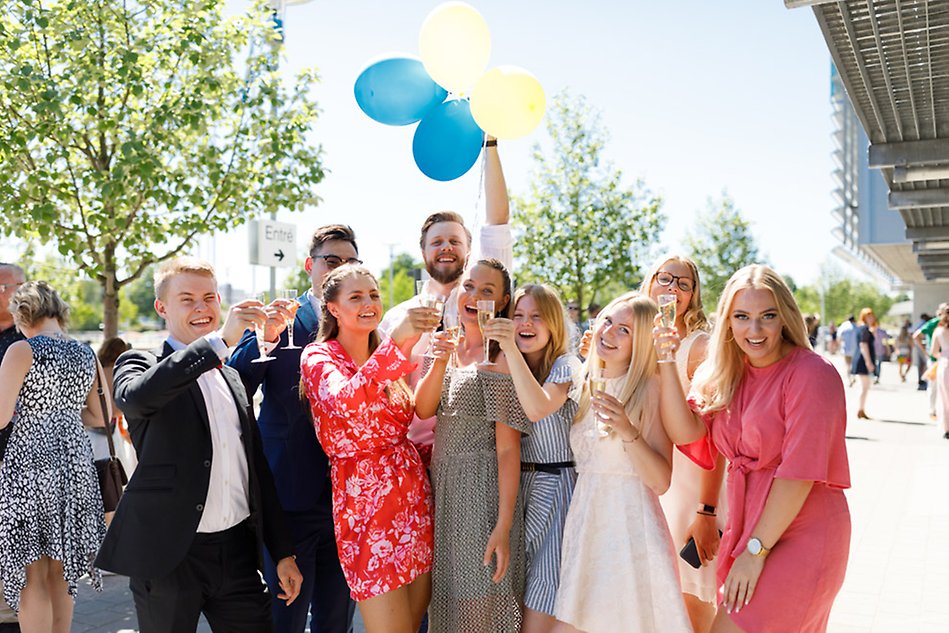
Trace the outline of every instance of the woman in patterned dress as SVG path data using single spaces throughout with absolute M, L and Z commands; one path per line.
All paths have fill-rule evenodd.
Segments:
M 96 388 L 96 359 L 92 349 L 68 337 L 64 330 L 70 309 L 46 282 L 26 282 L 12 297 L 9 304 L 16 326 L 28 339 L 12 344 L 0 364 L 0 428 L 7 425 L 15 413 L 17 418 L 0 471 L 0 574 L 6 601 L 18 612 L 22 629 L 32 631 L 69 632 L 77 579 L 88 572 L 96 588 L 100 589 L 101 577 L 91 564 L 105 534 L 102 503 L 90 443 L 83 431 L 83 423 L 101 425 L 103 419 Z
M 421 419 L 437 414 L 432 466 L 432 474 L 435 496 L 435 548 L 432 601 L 429 613 L 431 633 L 517 632 L 521 627 L 525 568 L 524 562 L 523 515 L 519 500 L 521 435 L 530 432 L 530 423 L 520 406 L 504 354 L 493 341 L 489 355 L 496 365 L 485 369 L 476 365 L 483 357 L 483 339 L 478 325 L 477 300 L 495 300 L 496 315 L 510 317 L 511 281 L 506 268 L 498 260 L 481 260 L 465 273 L 458 299 L 458 310 L 465 334 L 457 349 L 458 367 L 448 367 L 447 352 L 453 347 L 442 332 L 435 337 L 438 356 L 416 389 L 416 412 Z
M 705 470 L 694 463 L 679 450 L 673 450 L 672 479 L 669 489 L 660 499 L 677 552 L 693 538 L 701 565 L 698 570 L 679 557 L 677 563 L 686 607 L 695 633 L 708 633 L 715 615 L 717 598 L 717 586 L 714 561 L 720 542 L 720 530 L 724 529 L 725 506 L 722 492 L 725 468 L 724 458 L 719 455 L 714 470 Z M 642 284 L 639 290 L 657 302 L 661 294 L 673 294 L 676 298 L 675 328 L 683 340 L 675 354 L 675 363 L 682 391 L 688 395 L 695 370 L 705 359 L 709 340 L 707 319 L 703 309 L 699 271 L 692 259 L 679 255 L 672 255 L 659 260 Z
M 317 436 L 331 463 L 335 533 L 341 566 L 368 632 L 414 633 L 419 627 L 431 595 L 432 534 L 432 502 L 430 486 L 417 451 L 406 437 L 413 414 L 412 395 L 403 378 L 414 368 L 407 358 L 422 333 L 433 329 L 439 321 L 433 308 L 412 308 L 382 343 L 376 330 L 383 312 L 377 281 L 365 268 L 346 264 L 332 271 L 323 282 L 323 310 L 317 342 L 307 346 L 301 356 L 301 386 L 311 405 Z
M 554 605 L 560 574 L 561 547 L 564 524 L 576 480 L 569 431 L 578 405 L 580 362 L 568 349 L 569 342 L 564 315 L 564 307 L 556 291 L 546 285 L 528 284 L 515 291 L 513 320 L 493 319 L 486 328 L 486 333 L 499 344 L 506 357 L 519 400 L 527 416 L 533 423 L 530 434 L 521 440 L 521 494 L 524 501 L 524 513 L 527 572 L 523 633 L 549 632 L 555 624 Z

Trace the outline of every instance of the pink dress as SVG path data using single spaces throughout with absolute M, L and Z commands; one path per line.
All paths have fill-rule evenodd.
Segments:
M 851 527 L 848 506 L 842 489 L 851 486 L 845 442 L 846 415 L 844 390 L 838 373 L 830 363 L 810 350 L 797 347 L 776 363 L 760 369 L 746 364 L 745 373 L 728 409 L 707 416 L 711 436 L 680 448 L 699 464 L 711 469 L 717 448 L 728 460 L 727 488 L 729 512 L 718 560 L 718 582 L 723 583 L 736 557 L 743 552 L 762 513 L 774 478 L 815 481 L 803 507 L 769 554 L 751 602 L 730 617 L 742 630 L 797 633 L 825 632 L 832 604 L 843 583 L 848 559 Z
M 415 409 L 407 396 L 388 398 L 384 388 L 410 372 L 413 366 L 388 338 L 375 351 L 366 363 L 358 367 L 337 341 L 309 344 L 301 355 L 301 378 L 310 403 L 318 438 L 330 461 L 333 492 L 333 517 L 340 563 L 354 601 L 366 600 L 410 583 L 418 576 L 431 570 L 433 551 L 432 496 L 429 482 L 416 449 L 407 439 L 408 427 Z

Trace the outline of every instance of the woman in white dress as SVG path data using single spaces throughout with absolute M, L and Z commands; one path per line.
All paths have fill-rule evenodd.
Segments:
M 721 495 L 725 468 L 724 458 L 719 455 L 714 471 L 704 470 L 678 450 L 673 450 L 672 481 L 668 491 L 660 499 L 677 552 L 693 538 L 701 567 L 696 568 L 681 558 L 677 559 L 684 600 L 695 633 L 708 633 L 715 616 L 717 599 L 716 571 L 713 562 L 719 548 L 720 534 L 725 524 L 725 495 Z M 707 319 L 702 306 L 700 276 L 696 265 L 689 257 L 670 255 L 659 260 L 644 280 L 640 290 L 658 303 L 658 297 L 664 293 L 676 296 L 675 327 L 682 341 L 674 356 L 680 383 L 685 396 L 689 393 L 692 377 L 697 367 L 705 360 L 709 340 Z
M 937 378 L 935 386 L 938 390 L 940 406 L 937 412 L 944 432 L 944 438 L 949 440 L 949 312 L 942 311 L 939 323 L 932 336 L 930 351 L 930 356 L 937 358 Z
M 656 354 L 652 345 L 652 327 L 658 306 L 649 298 L 633 291 L 614 300 L 599 314 L 586 367 L 588 373 L 602 367 L 605 386 L 591 394 L 591 380 L 586 381 L 575 423 L 569 433 L 579 476 L 564 527 L 560 583 L 555 606 L 558 633 L 687 632 L 691 629 L 680 592 L 672 540 L 657 497 L 668 488 L 671 477 L 672 447 L 659 417 L 659 388 L 656 373 Z M 606 436 L 599 436 L 597 428 L 610 429 Z

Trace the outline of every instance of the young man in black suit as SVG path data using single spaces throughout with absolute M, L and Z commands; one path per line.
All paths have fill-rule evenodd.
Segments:
M 213 630 L 230 633 L 271 631 L 271 597 L 258 572 L 263 544 L 276 562 L 282 593 L 276 597 L 292 603 L 303 581 L 294 560 L 292 544 L 246 393 L 237 372 L 222 364 L 229 347 L 237 343 L 247 327 L 263 326 L 267 315 L 259 302 L 245 301 L 232 306 L 220 331 L 221 304 L 213 267 L 195 258 L 180 258 L 163 263 L 155 273 L 156 311 L 166 322 L 169 336 L 160 353 L 129 351 L 117 360 L 114 377 L 115 400 L 126 417 L 139 461 L 98 555 L 96 566 L 129 576 L 142 633 L 195 631 L 200 613 L 204 613 Z

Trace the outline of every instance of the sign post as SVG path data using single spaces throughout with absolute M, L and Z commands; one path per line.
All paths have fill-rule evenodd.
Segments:
M 273 279 L 275 267 L 294 267 L 296 263 L 296 225 L 261 219 L 248 222 L 249 247 L 249 259 L 251 264 L 271 267 L 271 295 L 275 292 Z

